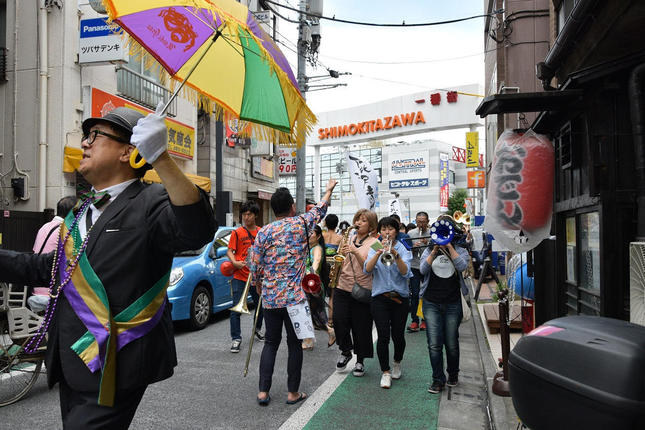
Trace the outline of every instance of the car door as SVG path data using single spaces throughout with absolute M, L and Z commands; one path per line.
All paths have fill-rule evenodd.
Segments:
M 213 288 L 213 311 L 215 312 L 232 306 L 232 293 L 230 281 L 233 278 L 225 276 L 221 273 L 220 267 L 223 262 L 229 260 L 226 256 L 226 252 L 228 248 L 228 242 L 232 229 L 220 229 L 217 233 L 208 253 L 208 261 L 207 265 Z

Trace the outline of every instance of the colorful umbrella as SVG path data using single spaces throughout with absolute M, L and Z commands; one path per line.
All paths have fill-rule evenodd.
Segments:
M 182 83 L 184 94 L 201 103 L 211 101 L 216 104 L 218 115 L 227 112 L 240 120 L 251 122 L 253 136 L 278 143 L 296 142 L 300 145 L 305 134 L 311 131 L 316 119 L 306 104 L 287 60 L 271 38 L 263 31 L 246 7 L 233 0 L 103 0 L 110 18 L 130 35 L 131 52 L 136 54 L 142 48 L 156 59 L 173 79 Z

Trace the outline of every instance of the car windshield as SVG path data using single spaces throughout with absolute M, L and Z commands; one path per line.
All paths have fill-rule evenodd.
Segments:
M 214 242 L 217 247 L 228 247 L 230 236 L 233 230 L 220 230 L 216 233 Z M 182 257 L 191 256 L 195 256 L 199 255 L 204 252 L 207 245 L 205 245 L 199 249 L 195 250 L 190 250 L 179 252 L 174 255 Z

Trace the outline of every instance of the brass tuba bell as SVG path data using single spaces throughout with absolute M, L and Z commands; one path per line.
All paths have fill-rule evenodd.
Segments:
M 469 225 L 471 224 L 471 216 L 468 214 L 464 214 L 460 211 L 455 211 L 453 215 L 453 217 L 456 223 L 460 224 Z

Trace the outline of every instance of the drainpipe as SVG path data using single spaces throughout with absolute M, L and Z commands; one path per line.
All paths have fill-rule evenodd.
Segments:
M 39 4 L 38 19 L 39 23 L 38 27 L 39 33 L 39 70 L 40 88 L 39 92 L 40 98 L 39 156 L 39 167 L 38 180 L 39 184 L 38 197 L 38 210 L 43 211 L 46 206 L 47 166 L 47 125 L 48 113 L 47 109 L 48 97 L 48 16 L 48 12 L 45 0 L 40 0 Z
M 636 241 L 640 242 L 645 241 L 645 103 L 642 102 L 645 100 L 645 63 L 635 66 L 630 75 L 628 85 L 628 92 L 630 96 L 630 114 L 634 139 L 635 171 L 636 186 L 637 218 L 637 226 Z

